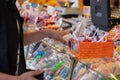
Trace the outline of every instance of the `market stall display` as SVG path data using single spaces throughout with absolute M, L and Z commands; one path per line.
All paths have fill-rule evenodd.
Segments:
M 65 45 L 60 42 L 53 39 L 47 38 L 45 38 L 39 42 L 34 43 L 29 45 L 29 48 L 27 52 L 26 59 L 27 68 L 29 69 L 36 70 L 43 69 L 44 71 L 44 76 L 45 80 L 119 80 L 120 70 L 120 45 L 119 47 L 120 41 L 119 43 L 120 33 L 119 35 L 120 30 L 119 29 L 120 25 L 117 25 L 112 29 L 108 32 L 103 31 L 98 28 L 92 24 L 91 23 L 90 17 L 88 17 L 80 15 L 78 18 L 73 18 L 69 19 L 74 21 L 69 21 L 72 25 L 71 30 L 72 30 L 71 34 L 70 34 L 65 37 L 64 37 L 68 43 L 68 45 Z M 30 32 L 38 30 L 48 29 L 63 30 L 62 26 L 65 19 L 61 18 L 56 11 L 53 15 L 49 15 L 46 11 L 39 10 L 39 5 L 36 5 L 29 3 L 23 7 L 23 10 L 21 14 L 24 19 L 27 26 L 27 30 L 25 31 L 30 31 Z

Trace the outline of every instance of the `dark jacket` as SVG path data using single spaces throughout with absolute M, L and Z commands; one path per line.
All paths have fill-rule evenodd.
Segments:
M 25 62 L 23 47 L 23 33 L 22 26 L 23 20 L 20 16 L 18 11 L 15 5 L 15 2 L 13 2 L 10 0 L 11 1 L 0 0 L 0 72 L 2 72 L 14 75 L 16 70 L 17 62 L 18 45 L 19 43 L 20 45 L 20 57 L 19 70 L 19 74 L 23 73 L 24 72 L 26 67 Z M 18 20 L 19 24 L 19 28 L 20 30 L 18 31 L 16 20 Z

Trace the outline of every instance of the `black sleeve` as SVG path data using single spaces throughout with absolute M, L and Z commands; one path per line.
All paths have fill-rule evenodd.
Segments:
M 4 5 L 3 0 L 0 0 L 0 72 L 4 72 L 8 73 L 9 71 L 9 69 L 7 57 L 7 38 L 6 27 L 7 23 L 6 22 L 6 18 L 5 14 L 6 14 L 4 9 Z

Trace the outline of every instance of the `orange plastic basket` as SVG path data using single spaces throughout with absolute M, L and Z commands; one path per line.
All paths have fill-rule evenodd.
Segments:
M 79 49 L 78 53 L 75 54 L 76 57 L 80 59 L 93 58 L 98 58 L 109 57 L 113 57 L 114 49 L 114 42 L 92 42 L 94 43 L 90 42 L 80 42 L 79 45 Z

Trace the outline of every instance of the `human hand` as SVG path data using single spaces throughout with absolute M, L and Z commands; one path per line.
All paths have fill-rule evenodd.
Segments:
M 62 43 L 67 44 L 66 40 L 63 39 L 63 36 L 70 33 L 70 31 L 68 30 L 63 31 L 55 30 L 49 30 L 49 34 L 48 37 L 55 39 L 62 42 Z
M 18 80 L 39 80 L 34 77 L 42 73 L 44 71 L 40 71 L 38 70 L 36 71 L 31 71 L 21 74 L 23 75 L 18 76 Z

